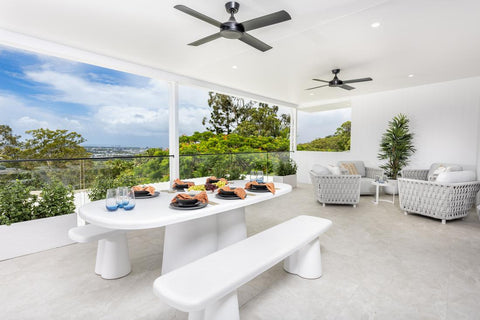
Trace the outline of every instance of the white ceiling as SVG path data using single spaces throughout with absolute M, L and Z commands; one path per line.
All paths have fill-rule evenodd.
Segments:
M 228 16 L 224 8 L 225 0 L 138 0 L 134 1 L 118 0 L 0 0 L 0 28 L 108 56 L 171 72 L 303 106 L 307 106 L 319 101 L 475 76 L 480 75 L 480 0 L 275 0 L 240 0 L 240 11 L 235 15 L 239 22 L 284 9 L 291 14 L 293 20 L 249 32 L 255 36 L 274 48 L 263 53 L 237 40 L 219 39 L 198 47 L 186 46 L 191 42 L 216 32 L 215 27 L 172 8 L 177 4 L 183 4 L 220 21 L 226 21 Z M 330 80 L 332 68 L 341 68 L 340 79 L 372 77 L 375 81 L 353 84 L 356 90 L 348 91 L 337 88 L 321 88 L 309 92 L 304 89 L 322 84 L 311 80 L 315 78 Z M 371 28 L 372 22 L 381 22 L 380 28 Z

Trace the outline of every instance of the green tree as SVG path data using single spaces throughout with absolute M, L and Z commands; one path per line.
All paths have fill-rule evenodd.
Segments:
M 297 150 L 302 151 L 329 151 L 333 152 L 344 151 L 350 150 L 351 124 L 350 120 L 345 122 L 341 124 L 341 126 L 336 129 L 335 135 L 329 135 L 323 138 L 317 138 L 310 142 L 297 145 Z
M 88 157 L 90 154 L 80 144 L 86 141 L 79 133 L 62 129 L 54 130 L 41 128 L 27 131 L 25 132 L 33 137 L 26 140 L 22 152 L 22 156 L 27 159 L 48 159 L 71 158 L 75 158 Z M 58 166 L 63 166 L 59 164 Z
M 0 127 L 0 159 L 10 160 L 11 159 L 17 159 L 20 152 L 21 144 L 19 140 L 22 137 L 18 135 L 14 135 L 12 130 L 10 126 L 1 124 Z
M 338 146 L 340 150 L 346 150 L 344 151 L 350 150 L 351 142 L 351 121 L 346 121 L 338 128 L 337 128 L 334 136 L 338 137 Z
M 206 129 L 216 134 L 229 134 L 247 117 L 248 111 L 252 106 L 252 102 L 245 103 L 244 99 L 221 94 L 209 92 L 209 96 L 208 103 L 212 111 L 209 119 L 203 117 L 202 124 L 206 126 Z
M 285 114 L 278 116 L 278 106 L 269 107 L 269 105 L 264 103 L 259 103 L 258 107 L 249 109 L 245 119 L 239 124 L 235 130 L 235 133 L 244 136 L 253 136 L 276 137 L 284 137 L 288 139 L 290 123 L 290 116 Z

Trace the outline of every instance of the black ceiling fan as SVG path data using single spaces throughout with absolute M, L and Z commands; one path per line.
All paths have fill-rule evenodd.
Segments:
M 223 23 L 207 16 L 183 5 L 176 5 L 174 8 L 201 20 L 220 28 L 219 32 L 190 43 L 191 46 L 198 46 L 219 38 L 222 37 L 230 39 L 237 39 L 263 52 L 272 48 L 272 47 L 247 33 L 249 31 L 263 27 L 286 21 L 291 19 L 290 15 L 284 10 L 256 18 L 239 23 L 235 19 L 234 14 L 238 12 L 240 5 L 238 2 L 230 1 L 225 4 L 226 11 L 230 14 L 229 20 Z
M 332 72 L 334 74 L 334 78 L 330 81 L 323 80 L 319 79 L 313 79 L 311 80 L 327 83 L 327 84 L 310 88 L 309 88 L 305 90 L 310 90 L 328 86 L 331 87 L 339 87 L 346 90 L 349 90 L 356 89 L 346 84 L 352 83 L 370 81 L 374 80 L 373 79 L 369 77 L 368 78 L 364 78 L 348 80 L 343 80 L 338 79 L 337 75 L 340 71 L 340 69 L 333 69 Z

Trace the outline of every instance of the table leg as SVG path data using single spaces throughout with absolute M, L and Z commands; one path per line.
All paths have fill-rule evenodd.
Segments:
M 229 245 L 246 238 L 246 229 L 244 208 L 240 208 L 218 214 L 171 225 L 165 226 L 165 233 L 163 257 L 162 268 L 162 274 L 166 273 L 194 261 Z
M 376 185 L 376 193 L 375 200 L 374 204 L 378 204 L 379 202 L 379 185 Z

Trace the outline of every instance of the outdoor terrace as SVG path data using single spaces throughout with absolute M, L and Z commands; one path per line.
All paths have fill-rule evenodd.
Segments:
M 323 275 L 320 279 L 307 280 L 285 273 L 280 263 L 239 289 L 240 315 L 242 319 L 477 319 L 480 312 L 477 296 L 480 291 L 480 222 L 473 209 L 467 218 L 441 225 L 438 220 L 415 215 L 405 216 L 396 204 L 382 202 L 378 205 L 372 204 L 373 196 L 362 196 L 358 207 L 335 205 L 322 206 L 313 199 L 312 185 L 302 184 L 288 195 L 246 208 L 248 235 L 254 234 L 297 215 L 306 214 L 333 220 L 333 227 L 320 237 L 322 249 Z M 104 280 L 93 273 L 97 243 L 71 245 L 0 262 L 2 319 L 186 319 L 188 315 L 163 304 L 152 292 L 152 283 L 161 273 L 163 238 L 163 228 L 130 232 L 128 237 L 132 268 L 131 274 L 119 280 Z

